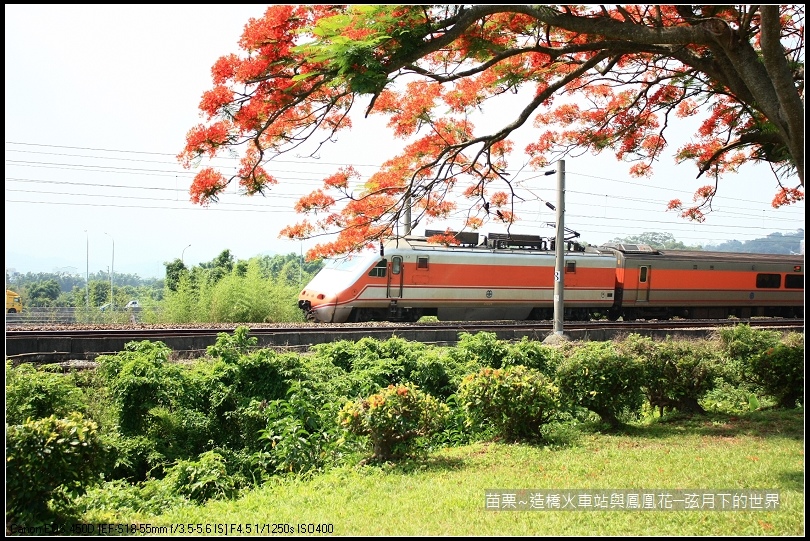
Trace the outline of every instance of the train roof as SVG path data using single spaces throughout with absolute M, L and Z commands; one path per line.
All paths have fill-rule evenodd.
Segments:
M 800 255 L 753 253 L 691 250 L 680 250 L 656 249 L 646 245 L 609 243 L 599 246 L 599 251 L 614 252 L 621 252 L 625 258 L 651 258 L 692 260 L 711 261 L 738 261 L 763 262 L 767 261 L 778 262 L 792 262 L 796 264 L 803 263 L 805 257 Z
M 537 235 L 496 233 L 480 234 L 476 232 L 453 232 L 426 230 L 424 235 L 408 235 L 391 239 L 385 243 L 386 247 L 431 251 L 501 251 L 526 253 L 537 252 L 554 252 L 554 239 Z M 566 242 L 566 252 L 576 252 L 600 255 L 614 255 L 618 252 L 626 259 L 698 260 L 702 261 L 749 262 L 790 262 L 795 265 L 804 265 L 804 255 L 771 254 L 691 250 L 657 249 L 647 244 L 607 243 L 597 246 L 582 245 L 569 239 Z M 450 245 L 428 241 L 432 235 L 453 235 L 457 243 Z
M 405 247 L 416 250 L 451 251 L 503 251 L 527 253 L 536 252 L 554 253 L 554 239 L 537 235 L 498 233 L 479 234 L 478 232 L 451 232 L 426 230 L 425 235 L 408 235 L 389 240 L 385 245 L 389 247 Z M 583 253 L 600 254 L 601 252 L 590 246 L 585 246 L 570 239 L 565 239 L 566 251 Z M 428 241 L 434 235 L 447 235 L 454 236 L 456 244 L 450 244 Z

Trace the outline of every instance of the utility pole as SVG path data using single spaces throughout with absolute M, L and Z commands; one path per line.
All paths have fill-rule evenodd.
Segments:
M 114 280 L 113 275 L 114 277 L 114 238 L 110 234 L 105 232 L 106 235 L 110 236 L 112 243 L 112 257 L 110 279 L 110 285 L 111 291 L 110 304 L 111 309 L 114 309 L 114 290 L 113 286 Z
M 90 305 L 89 298 L 89 235 L 87 230 L 85 230 L 86 236 L 86 305 L 89 310 Z
M 412 226 L 411 203 L 411 198 L 409 193 L 405 201 L 405 235 L 412 235 Z
M 544 172 L 546 176 L 557 173 L 557 203 L 556 208 L 546 201 L 546 206 L 556 211 L 555 263 L 553 299 L 553 333 L 544 339 L 544 342 L 555 342 L 568 339 L 564 336 L 563 328 L 564 324 L 564 273 L 565 251 L 565 230 L 564 221 L 565 199 L 565 161 L 560 159 L 556 170 Z
M 565 250 L 564 227 L 565 183 L 565 160 L 559 160 L 557 170 L 557 194 L 556 223 L 556 241 L 555 252 L 556 262 L 555 266 L 554 299 L 554 322 L 553 326 L 554 334 L 563 337 L 564 308 L 564 264 Z

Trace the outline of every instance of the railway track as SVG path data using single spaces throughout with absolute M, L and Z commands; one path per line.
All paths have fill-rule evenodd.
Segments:
M 113 354 L 123 350 L 126 344 L 132 341 L 161 341 L 171 348 L 177 358 L 194 358 L 204 355 L 207 347 L 214 344 L 220 333 L 232 333 L 237 325 L 206 326 L 191 327 L 120 327 L 88 328 L 64 327 L 8 328 L 6 332 L 6 357 L 14 363 L 37 362 L 89 361 L 100 355 Z M 507 321 L 491 322 L 447 322 L 407 324 L 382 323 L 329 325 L 325 324 L 278 325 L 258 324 L 244 324 L 250 328 L 250 336 L 256 337 L 258 347 L 304 352 L 314 345 L 342 340 L 357 340 L 367 337 L 383 340 L 396 336 L 407 340 L 440 345 L 451 345 L 457 342 L 460 333 L 492 332 L 500 339 L 514 341 L 527 337 L 541 342 L 553 334 L 553 322 Z M 769 319 L 743 320 L 703 320 L 566 322 L 563 329 L 564 337 L 573 340 L 598 341 L 609 340 L 634 333 L 661 339 L 668 337 L 708 337 L 719 328 L 744 323 L 756 328 L 766 328 L 784 331 L 804 332 L 804 319 Z

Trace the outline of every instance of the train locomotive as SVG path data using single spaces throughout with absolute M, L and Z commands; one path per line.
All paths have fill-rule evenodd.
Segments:
M 380 253 L 365 253 L 327 261 L 325 266 L 299 294 L 298 306 L 310 321 L 328 323 L 383 321 L 412 322 L 431 315 L 442 321 L 553 320 L 553 300 L 556 259 L 555 240 L 533 235 L 488 234 L 481 239 L 479 233 L 454 233 L 458 244 L 448 245 L 427 242 L 430 236 L 444 232 L 426 231 L 424 236 L 407 236 L 391 240 L 381 246 Z M 654 249 L 647 245 L 609 243 L 598 247 L 585 246 L 568 239 L 564 252 L 564 319 L 568 320 L 704 318 L 804 317 L 804 256 Z

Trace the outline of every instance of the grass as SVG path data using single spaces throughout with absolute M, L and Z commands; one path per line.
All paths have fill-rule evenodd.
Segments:
M 424 460 L 398 464 L 347 466 L 307 479 L 287 479 L 244 494 L 239 499 L 178 508 L 163 516 L 120 516 L 117 522 L 149 524 L 147 532 L 158 533 L 165 527 L 197 527 L 200 534 L 223 535 L 222 524 L 241 525 L 241 530 L 229 529 L 231 535 L 246 535 L 266 524 L 265 535 L 292 530 L 295 535 L 298 524 L 331 524 L 331 536 L 613 536 L 804 535 L 804 410 L 769 410 L 737 416 L 714 415 L 687 417 L 666 417 L 605 432 L 597 425 L 581 425 L 578 438 L 566 445 L 553 447 L 487 442 L 436 451 Z M 488 489 L 586 489 L 590 491 L 617 489 L 685 489 L 720 492 L 727 489 L 779 490 L 780 509 L 773 511 L 503 511 L 486 509 L 485 494 Z

